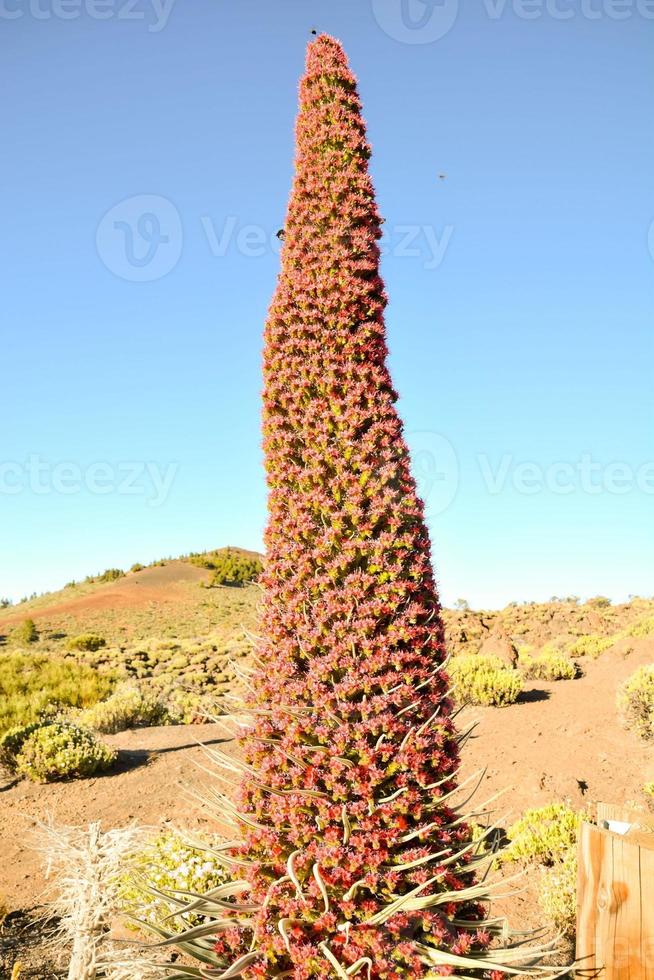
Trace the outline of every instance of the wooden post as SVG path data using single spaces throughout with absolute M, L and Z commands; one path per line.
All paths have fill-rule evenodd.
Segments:
M 654 835 L 647 829 L 647 816 L 600 804 L 598 808 L 598 821 L 618 820 L 630 823 L 646 820 L 626 835 L 614 833 L 604 827 L 585 823 L 581 826 L 578 848 L 579 860 L 577 926 L 577 977 L 586 980 L 654 980 Z

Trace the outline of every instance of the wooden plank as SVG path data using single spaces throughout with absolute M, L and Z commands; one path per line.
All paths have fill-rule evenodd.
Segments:
M 585 822 L 580 828 L 578 844 L 577 927 L 577 977 L 589 979 L 600 975 L 599 971 L 596 929 L 599 886 L 606 836 L 593 833 L 594 828 Z
M 642 934 L 640 864 L 640 847 L 623 838 L 614 837 L 612 841 L 613 855 L 613 871 L 612 890 L 614 898 L 615 910 L 613 925 L 613 951 L 609 951 L 611 970 L 607 974 L 607 979 L 620 980 L 624 978 L 644 976 L 645 965 L 642 954 Z
M 578 849 L 579 863 L 578 884 L 577 977 L 587 980 L 654 980 L 654 850 L 640 845 L 630 837 L 611 833 L 601 828 L 584 823 L 580 829 Z M 612 815 L 609 819 L 621 819 Z
M 623 806 L 618 804 L 607 804 L 601 802 L 597 804 L 597 821 L 599 825 L 602 820 L 614 820 L 632 823 L 638 823 L 648 816 L 640 812 Z
M 654 846 L 654 817 L 650 814 L 617 805 L 598 803 L 597 808 L 597 823 L 601 826 L 603 821 L 618 821 L 633 824 L 635 830 L 629 832 L 630 839 L 637 832 L 639 836 L 639 842 L 646 846 Z M 648 841 L 645 836 L 652 834 L 652 840 Z
M 641 908 L 643 923 L 641 934 L 641 957 L 645 965 L 643 976 L 645 980 L 654 980 L 654 851 L 640 848 L 640 886 Z
M 590 830 L 593 838 L 600 842 L 601 861 L 598 870 L 595 935 L 597 966 L 603 971 L 601 975 L 604 980 L 617 980 L 611 968 L 611 953 L 615 940 L 615 917 L 616 907 L 612 890 L 613 872 L 613 835 L 600 831 L 592 826 Z

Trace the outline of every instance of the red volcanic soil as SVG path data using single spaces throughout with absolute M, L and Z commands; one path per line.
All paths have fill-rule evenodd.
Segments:
M 2 626 L 13 626 L 28 617 L 36 621 L 67 615 L 75 616 L 86 611 L 144 606 L 150 603 L 160 604 L 173 602 L 186 596 L 184 583 L 198 583 L 209 578 L 210 574 L 207 570 L 179 560 L 173 560 L 162 566 L 151 567 L 105 584 L 94 583 L 90 592 L 66 600 L 65 593 L 53 594 L 51 603 L 44 597 L 44 605 L 33 605 L 20 611 L 13 609 L 1 617 Z
M 478 721 L 475 736 L 464 745 L 462 779 L 481 769 L 487 770 L 471 807 L 476 808 L 495 793 L 503 791 L 502 799 L 491 804 L 506 827 L 526 809 L 564 798 L 580 809 L 597 801 L 616 803 L 642 800 L 642 785 L 654 779 L 654 755 L 650 745 L 623 729 L 615 707 L 616 687 L 639 666 L 654 660 L 651 640 L 629 655 L 606 653 L 598 660 L 584 664 L 586 675 L 574 681 L 527 682 L 522 702 L 502 708 L 467 708 L 459 717 L 460 728 Z M 211 822 L 198 803 L 183 795 L 182 785 L 197 787 L 207 778 L 193 763 L 204 760 L 198 742 L 225 738 L 223 726 L 205 725 L 152 728 L 129 731 L 104 738 L 122 751 L 117 773 L 87 780 L 41 785 L 0 777 L 0 836 L 3 858 L 0 868 L 0 893 L 10 897 L 14 907 L 37 905 L 45 883 L 38 857 L 30 850 L 27 830 L 49 813 L 63 823 L 85 824 L 99 819 L 107 829 L 134 821 L 153 827 L 169 820 L 195 826 Z M 233 743 L 226 743 L 222 750 L 234 751 Z

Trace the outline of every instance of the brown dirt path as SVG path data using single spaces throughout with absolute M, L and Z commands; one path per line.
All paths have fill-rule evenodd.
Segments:
M 36 822 L 51 815 L 56 822 L 69 825 L 83 825 L 100 820 L 105 828 L 119 827 L 133 822 L 154 827 L 170 822 L 192 828 L 208 825 L 208 818 L 199 804 L 189 798 L 188 787 L 198 787 L 206 778 L 196 764 L 207 764 L 198 740 L 211 746 L 225 740 L 225 731 L 222 725 L 195 725 L 191 726 L 171 726 L 128 731 L 103 738 L 120 750 L 118 770 L 114 773 L 90 779 L 41 785 L 22 780 L 18 781 L 6 774 L 0 780 L 0 892 L 12 908 L 28 908 L 38 904 L 46 884 L 40 858 L 32 847 Z

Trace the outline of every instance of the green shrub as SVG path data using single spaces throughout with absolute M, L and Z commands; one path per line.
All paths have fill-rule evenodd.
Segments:
M 564 856 L 565 852 L 576 845 L 577 831 L 582 818 L 582 814 L 563 803 L 556 802 L 540 808 L 528 809 L 519 820 L 510 827 L 507 833 L 509 844 L 500 856 L 503 861 L 523 861 L 551 865 Z
M 601 655 L 603 652 L 613 646 L 616 641 L 617 637 L 605 637 L 597 635 L 588 635 L 579 637 L 569 648 L 567 652 L 570 657 L 582 657 L 587 656 L 594 659 Z
M 106 646 L 106 639 L 96 634 L 89 633 L 79 635 L 68 640 L 66 646 L 67 650 L 72 651 L 94 652 Z
M 39 653 L 31 654 L 14 652 L 10 653 L 0 653 L 0 734 L 11 728 L 27 725 L 38 720 L 47 712 L 56 711 L 58 707 L 86 707 L 109 695 L 114 686 L 113 676 L 108 673 L 101 673 L 89 666 L 55 658 Z
M 116 757 L 116 752 L 98 741 L 94 734 L 71 723 L 51 720 L 47 720 L 23 728 L 10 730 L 0 741 L 0 757 L 14 772 L 26 776 L 33 781 L 42 783 L 65 779 L 87 777 L 111 767 Z
M 454 695 L 460 701 L 478 705 L 497 706 L 507 705 L 515 702 L 522 690 L 522 679 L 518 671 L 508 668 L 499 658 L 480 655 L 461 655 L 451 660 L 448 666 L 448 672 L 453 685 Z
M 109 568 L 102 573 L 95 576 L 87 576 L 85 581 L 91 583 L 107 583 L 115 581 L 125 576 L 125 572 L 123 570 L 116 568 Z
M 22 748 L 25 741 L 46 722 L 38 721 L 25 726 L 12 728 L 4 732 L 0 739 L 0 764 L 8 769 L 14 771 L 16 766 L 16 759 Z
M 215 571 L 210 584 L 237 586 L 256 581 L 263 570 L 262 562 L 256 557 L 246 555 L 230 549 L 192 556 L 190 560 L 195 564 Z
M 119 579 L 126 574 L 123 570 L 115 568 L 111 568 L 105 570 L 100 576 L 99 574 L 97 581 L 101 583 L 111 582 Z
M 577 669 L 574 663 L 563 654 L 558 651 L 548 648 L 544 648 L 539 652 L 533 655 L 521 651 L 518 664 L 525 678 L 529 679 L 550 680 L 574 679 L 577 675 Z
M 608 597 L 600 596 L 596 596 L 588 600 L 588 605 L 601 609 L 609 608 L 612 604 L 610 599 Z
M 26 619 L 10 633 L 12 641 L 21 644 L 30 644 L 37 641 L 39 634 L 33 619 Z
M 144 882 L 162 891 L 181 890 L 202 895 L 226 882 L 229 878 L 229 874 L 210 849 L 211 843 L 219 843 L 217 838 L 207 838 L 207 850 L 189 843 L 176 831 L 166 830 L 157 834 L 140 849 L 132 854 L 121 880 L 119 896 L 121 905 L 125 912 L 131 911 L 139 918 L 158 926 L 173 927 L 195 926 L 205 921 L 201 915 L 190 914 L 183 919 L 176 917 L 172 920 L 165 918 L 175 911 L 175 904 L 154 898 L 144 887 Z
M 574 935 L 576 926 L 577 890 L 577 874 L 578 866 L 576 848 L 570 847 L 549 867 L 542 870 L 539 885 L 539 902 L 544 915 L 549 922 L 563 935 L 570 937 Z
M 617 699 L 618 707 L 626 725 L 643 739 L 650 739 L 654 737 L 654 663 L 640 668 L 619 688 Z
M 145 567 L 144 565 L 138 562 L 136 562 L 131 566 L 130 571 L 130 572 L 135 573 L 140 571 L 144 569 Z
M 654 781 L 646 783 L 643 787 L 643 791 L 645 795 L 651 798 L 652 802 L 654 802 Z
M 131 728 L 171 724 L 173 720 L 166 706 L 155 691 L 148 691 L 133 682 L 126 682 L 119 685 L 109 698 L 75 714 L 75 720 L 88 729 L 102 733 L 115 733 Z

